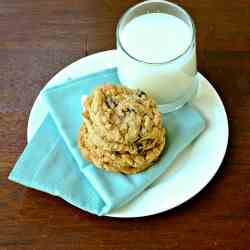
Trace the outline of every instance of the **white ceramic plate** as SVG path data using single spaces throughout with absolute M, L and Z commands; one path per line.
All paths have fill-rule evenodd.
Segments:
M 183 203 L 191 198 L 201 191 L 209 182 L 213 177 L 219 168 L 224 157 L 226 151 L 228 140 L 228 123 L 227 116 L 222 101 L 210 83 L 201 75 L 199 75 L 200 81 L 200 87 L 197 95 L 192 102 L 201 112 L 207 120 L 207 127 L 200 137 L 196 140 L 183 152 L 178 157 L 164 175 L 138 197 L 125 206 L 119 209 L 114 210 L 107 216 L 116 217 L 141 217 L 156 214 L 173 208 Z M 47 84 L 45 88 L 51 87 L 63 82 L 68 79 L 76 78 L 91 73 L 116 66 L 116 51 L 112 50 L 95 54 L 81 59 L 68 66 L 55 75 Z M 48 111 L 45 105 L 42 101 L 39 94 L 36 100 L 31 111 L 28 124 L 28 141 L 30 140 L 43 121 Z

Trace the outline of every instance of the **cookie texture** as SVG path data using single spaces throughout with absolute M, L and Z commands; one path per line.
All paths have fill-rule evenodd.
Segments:
M 154 162 L 158 160 L 165 146 L 165 129 L 163 126 L 162 114 L 160 113 L 154 100 L 142 91 L 138 90 L 132 90 L 126 87 L 119 85 L 112 85 L 108 84 L 97 88 L 84 102 L 84 122 L 80 130 L 78 141 L 80 149 L 84 157 L 92 162 L 98 167 L 110 171 L 128 174 L 132 174 L 140 172 L 151 166 Z

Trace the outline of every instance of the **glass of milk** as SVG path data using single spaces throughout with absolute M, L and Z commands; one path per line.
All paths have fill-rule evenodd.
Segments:
M 198 86 L 197 68 L 196 59 L 196 46 L 195 27 L 191 17 L 184 9 L 177 5 L 163 0 L 149 0 L 131 7 L 121 18 L 118 24 L 116 33 L 118 57 L 118 73 L 121 83 L 131 88 L 139 88 L 156 99 L 162 112 L 170 112 L 179 108 L 192 99 L 196 93 Z

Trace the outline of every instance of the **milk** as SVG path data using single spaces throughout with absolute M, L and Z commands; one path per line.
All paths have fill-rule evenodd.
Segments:
M 149 13 L 134 18 L 120 31 L 120 41 L 123 47 L 128 52 L 126 53 L 118 46 L 118 74 L 121 82 L 131 88 L 140 88 L 157 99 L 158 103 L 163 104 L 174 102 L 192 90 L 196 79 L 196 55 L 195 46 L 193 46 L 187 51 L 188 48 L 192 41 L 192 30 L 184 21 L 174 16 L 162 13 Z M 176 58 L 186 51 L 186 53 L 177 59 Z M 137 59 L 137 60 L 132 59 L 127 53 Z

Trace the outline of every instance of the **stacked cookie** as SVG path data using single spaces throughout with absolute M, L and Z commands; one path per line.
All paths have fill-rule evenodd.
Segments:
M 84 122 L 80 130 L 79 141 L 80 150 L 85 158 L 93 162 L 96 166 L 110 171 L 131 174 L 141 172 L 153 164 L 160 157 L 165 145 L 165 131 L 161 114 L 158 110 L 155 101 L 140 90 L 132 90 L 120 85 L 105 85 L 96 89 L 91 96 L 87 97 L 84 104 L 85 108 L 84 117 Z

